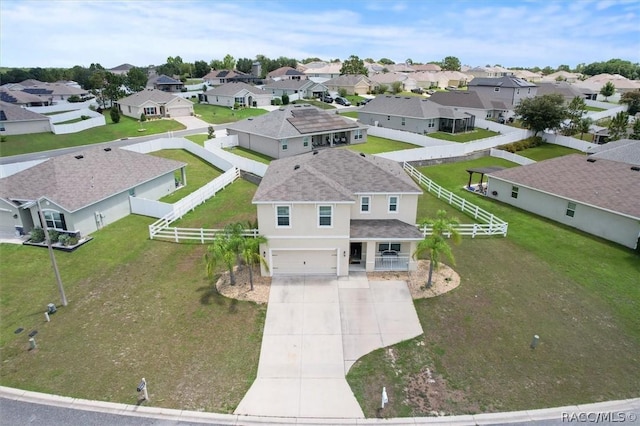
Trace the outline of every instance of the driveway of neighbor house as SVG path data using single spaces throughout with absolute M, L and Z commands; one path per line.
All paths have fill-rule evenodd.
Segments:
M 287 417 L 344 418 L 364 418 L 363 413 L 345 378 L 346 373 L 358 358 L 376 349 L 418 336 L 423 332 L 405 281 L 369 281 L 364 273 L 352 274 L 348 278 L 341 278 L 322 276 L 292 276 L 274 277 L 272 281 L 257 376 L 256 380 L 236 409 L 235 414 Z
M 182 117 L 171 117 L 176 121 L 177 121 L 185 126 L 187 130 L 202 129 L 206 132 L 207 129 L 210 124 L 194 116 L 184 116 Z

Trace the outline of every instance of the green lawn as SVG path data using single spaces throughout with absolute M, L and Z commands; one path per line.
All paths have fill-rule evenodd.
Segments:
M 437 132 L 429 133 L 428 136 L 433 138 L 462 143 L 467 142 L 473 141 L 494 136 L 499 135 L 499 133 L 484 129 L 477 128 L 474 130 L 469 132 L 463 133 L 453 134 L 441 132 Z
M 536 161 L 541 161 L 552 158 L 565 155 L 577 153 L 581 153 L 581 151 L 558 145 L 547 143 L 541 145 L 533 148 L 529 148 L 525 150 L 516 153 Z
M 597 112 L 604 111 L 607 109 L 603 108 L 596 107 L 590 106 L 586 106 L 586 111 Z
M 358 117 L 358 112 L 356 111 L 347 111 L 345 112 L 341 112 L 339 113 L 340 115 L 348 117 L 357 119 Z
M 292 102 L 295 104 L 307 104 L 315 106 L 321 109 L 336 109 L 336 107 L 332 104 L 316 100 L 307 99 L 303 99 L 303 100 Z
M 367 135 L 367 141 L 363 144 L 349 145 L 338 149 L 347 149 L 368 154 L 375 154 L 385 152 L 397 151 L 407 149 L 421 148 L 420 146 L 370 135 Z
M 185 136 L 185 138 L 199 145 L 204 146 L 204 142 L 209 139 L 207 134 L 197 134 L 195 135 L 191 135 Z
M 267 113 L 268 111 L 258 108 L 246 108 L 235 110 L 230 109 L 232 108 L 220 106 L 194 103 L 194 113 L 202 120 L 212 124 L 222 124 L 242 120 L 246 118 L 258 116 Z
M 226 150 L 234 154 L 266 164 L 269 164 L 273 159 L 273 158 L 257 152 L 249 150 L 239 146 L 237 146 Z
M 141 123 L 129 117 L 121 116 L 120 122 L 115 124 L 111 121 L 110 114 L 105 112 L 107 125 L 89 129 L 76 133 L 61 135 L 56 135 L 52 133 L 44 133 L 7 136 L 5 142 L 0 143 L 0 156 L 9 156 L 69 147 L 80 146 L 126 138 L 149 135 L 184 129 L 183 125 L 173 120 L 165 119 L 148 121 Z M 139 128 L 147 129 L 140 133 Z
M 638 253 L 489 199 L 469 193 L 461 188 L 468 180 L 466 168 L 492 165 L 515 166 L 499 159 L 485 157 L 478 160 L 420 168 L 422 172 L 440 184 L 509 222 L 509 237 L 467 239 L 453 249 L 457 261 L 455 268 L 462 278 L 461 287 L 443 296 L 415 301 L 425 335 L 392 347 L 393 363 L 388 350 L 380 350 L 359 360 L 349 374 L 348 379 L 367 416 L 375 416 L 379 401 L 379 389 L 383 382 L 387 387 L 390 403 L 384 412 L 385 416 L 403 416 L 424 415 L 433 409 L 456 414 L 529 409 L 636 397 L 640 391 L 640 383 L 634 378 L 640 376 L 640 288 L 640 259 Z M 429 194 L 420 199 L 419 213 L 430 215 L 444 204 Z M 436 380 L 433 390 L 439 393 L 436 404 L 423 388 L 414 385 L 430 375 Z M 531 351 L 529 344 L 534 333 L 541 337 L 539 348 Z M 470 218 L 446 208 L 466 223 Z
M 45 323 L 43 314 L 48 303 L 59 301 L 47 251 L 39 248 L 0 243 L 1 311 L 0 348 L 3 362 L 0 366 L 0 383 L 4 386 L 68 396 L 132 404 L 137 402 L 135 388 L 141 376 L 148 380 L 151 400 L 144 405 L 228 413 L 233 411 L 251 385 L 256 375 L 266 309 L 262 306 L 228 299 L 217 294 L 206 275 L 203 259 L 204 247 L 196 244 L 177 244 L 148 240 L 148 226 L 156 219 L 132 215 L 93 234 L 94 240 L 72 253 L 55 253 L 70 305 L 51 316 L 51 323 Z M 255 219 L 255 208 L 249 203 L 256 186 L 241 180 L 229 186 L 183 219 L 183 223 L 193 225 L 200 219 L 209 227 L 219 228 L 238 218 Z M 28 333 L 37 329 L 38 350 L 28 351 Z M 13 334 L 18 327 L 25 328 L 21 334 Z

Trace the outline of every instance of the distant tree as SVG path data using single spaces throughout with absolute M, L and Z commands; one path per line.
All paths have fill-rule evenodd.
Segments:
M 563 132 L 565 135 L 570 136 L 574 134 L 579 131 L 578 129 L 580 121 L 586 111 L 587 106 L 584 98 L 580 96 L 575 96 L 569 104 L 566 110 L 566 117 L 568 121 L 565 128 Z
M 366 63 L 372 64 L 375 63 L 375 60 L 369 57 L 370 58 L 365 58 L 364 61 Z
M 112 106 L 114 102 L 121 98 L 125 95 L 123 88 L 125 80 L 125 77 L 109 72 L 105 72 L 105 85 L 103 91 L 104 97 L 110 101 L 110 106 Z
M 581 72 L 589 76 L 606 73 L 611 74 L 619 74 L 627 78 L 632 80 L 640 78 L 640 64 L 631 62 L 627 60 L 615 59 L 611 59 L 605 62 L 597 62 L 585 65 Z
M 559 82 L 564 81 L 567 79 L 564 77 L 559 75 L 559 77 L 558 75 L 555 79 L 555 81 Z
M 301 61 L 302 64 L 307 64 L 313 62 L 320 62 L 321 60 L 320 58 L 314 57 L 308 57 L 310 58 L 306 58 Z
M 223 59 L 223 69 L 227 69 L 231 70 L 235 69 L 236 62 L 234 58 L 234 57 L 229 54 L 227 54 Z
M 284 93 L 281 98 L 282 100 L 282 105 L 288 105 L 290 100 L 288 95 L 285 93 Z
M 110 117 L 113 123 L 119 123 L 121 116 L 120 118 L 120 113 L 117 107 L 113 106 L 112 106 L 110 110 Z
M 207 131 L 208 129 L 208 139 L 214 139 L 215 137 L 215 128 L 211 125 L 209 125 Z
M 560 71 L 571 72 L 569 65 L 559 65 L 556 70 L 556 71 Z
M 363 75 L 368 76 L 368 71 L 363 62 L 359 57 L 355 55 L 351 55 L 348 59 L 344 61 L 340 70 L 340 75 L 356 75 L 360 74 Z
M 194 62 L 194 66 L 193 75 L 196 78 L 201 78 L 207 74 L 209 72 L 210 68 L 206 61 L 202 60 L 198 60 Z
M 18 83 L 27 79 L 32 78 L 31 74 L 26 71 L 26 70 L 18 68 L 12 68 L 1 74 L 1 78 L 2 84 L 9 83 Z
M 405 61 L 405 64 L 408 65 L 413 65 L 413 60 L 411 58 L 407 58 Z
M 252 66 L 255 61 L 251 59 L 247 58 L 240 58 L 236 63 L 236 69 L 241 72 L 249 74 L 252 70 Z
M 447 218 L 446 210 L 438 210 L 436 218 L 422 221 L 422 226 L 427 226 L 431 228 L 431 235 L 426 236 L 423 240 L 418 243 L 415 251 L 412 256 L 414 258 L 427 254 L 430 260 L 429 270 L 425 288 L 431 288 L 432 282 L 433 271 L 438 269 L 441 257 L 444 255 L 451 263 L 455 265 L 455 260 L 451 248 L 447 242 L 447 237 L 450 237 L 453 242 L 457 245 L 461 240 L 461 236 L 456 227 L 458 223 L 457 219 L 453 218 Z
M 147 72 L 143 68 L 135 67 L 128 71 L 124 80 L 124 84 L 130 91 L 134 92 L 138 92 L 144 89 L 146 86 L 148 78 Z
M 390 59 L 386 58 L 382 58 L 377 62 L 384 65 L 391 65 L 396 63 Z
M 452 56 L 448 56 L 443 59 L 442 64 L 441 66 L 442 70 L 451 71 L 460 71 L 461 67 L 461 65 L 460 60 L 456 57 Z
M 403 91 L 403 86 L 401 82 L 399 81 L 395 81 L 391 83 L 391 91 L 393 94 L 397 94 Z
M 389 69 L 386 67 L 385 67 L 380 71 L 384 74 L 389 73 Z
M 543 68 L 542 67 L 541 71 L 543 75 L 548 75 L 553 73 L 554 71 L 554 69 L 549 66 L 547 66 Z
M 612 96 L 615 92 L 615 85 L 610 81 L 608 81 L 608 82 L 604 84 L 599 93 L 605 97 L 605 102 L 609 101 L 608 100 L 608 97 Z
M 533 131 L 535 136 L 546 129 L 556 129 L 560 128 L 562 122 L 566 117 L 566 110 L 564 106 L 564 99 L 562 95 L 553 93 L 524 99 L 515 107 L 514 111 L 520 118 L 524 126 Z
M 626 137 L 628 132 L 628 128 L 629 116 L 626 112 L 621 111 L 616 114 L 611 120 L 608 127 L 609 135 L 608 140 L 613 141 L 621 139 Z
M 631 116 L 635 116 L 640 110 L 640 90 L 634 90 L 636 91 L 625 92 L 621 97 L 619 103 L 627 105 L 627 113 Z
M 224 69 L 224 65 L 222 60 L 214 59 L 212 59 L 209 64 L 210 68 L 216 70 L 220 70 Z
M 629 137 L 630 139 L 639 140 L 640 140 L 640 119 L 636 119 L 634 122 L 631 135 Z

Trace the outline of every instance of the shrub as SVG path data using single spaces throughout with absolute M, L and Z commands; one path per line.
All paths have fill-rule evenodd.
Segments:
M 50 229 L 49 232 L 49 237 L 52 243 L 53 242 L 57 242 L 59 238 L 60 234 L 60 232 L 56 230 L 52 229 Z
M 75 237 L 70 237 L 69 236 L 68 245 L 74 246 L 78 244 L 79 240 L 79 238 Z
M 81 100 L 80 96 L 76 95 L 72 95 L 68 97 L 67 101 L 71 103 L 76 103 L 81 102 Z
M 85 120 L 90 119 L 90 117 L 85 115 L 81 115 L 81 120 Z
M 347 95 L 347 90 L 344 88 L 340 88 L 338 91 L 339 96 L 342 97 L 346 97 Z
M 44 231 L 42 228 L 36 227 L 31 230 L 31 236 L 30 240 L 35 243 L 40 243 L 44 241 L 45 240 L 45 236 Z
M 208 129 L 208 138 L 211 139 L 215 138 L 215 128 L 213 126 L 209 126 Z
M 118 109 L 119 108 L 113 107 L 110 110 L 110 117 L 113 123 L 118 123 L 120 120 L 120 113 Z
M 67 234 L 64 233 L 60 234 L 58 238 L 58 242 L 64 246 L 68 246 L 69 245 L 69 241 L 71 237 Z
M 147 119 L 146 115 L 143 112 L 140 116 L 140 122 L 145 122 Z
M 5 136 L 0 136 L 0 142 L 5 142 L 7 141 L 7 137 Z
M 282 104 L 284 105 L 288 105 L 289 103 L 289 97 L 286 93 L 282 95 Z
M 233 106 L 233 109 L 236 110 L 240 108 L 240 104 L 237 102 L 235 102 Z
M 282 102 L 280 98 L 276 98 L 272 100 L 272 105 L 278 106 L 282 104 Z

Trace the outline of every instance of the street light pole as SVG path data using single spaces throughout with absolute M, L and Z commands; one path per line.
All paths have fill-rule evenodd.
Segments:
M 40 203 L 40 197 L 37 201 L 38 211 L 41 223 L 42 223 L 46 241 L 52 265 L 55 275 L 57 282 L 58 288 L 60 293 L 62 305 L 67 306 L 67 301 L 62 282 L 53 250 L 51 240 L 50 238 L 46 221 L 44 217 Z

